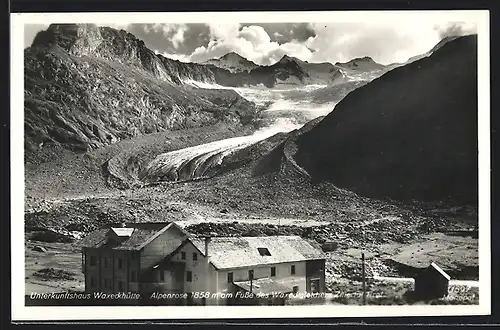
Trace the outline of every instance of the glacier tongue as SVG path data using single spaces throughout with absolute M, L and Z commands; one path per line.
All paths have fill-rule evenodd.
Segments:
M 194 179 L 204 177 L 206 172 L 212 168 L 221 164 L 225 157 L 237 151 L 270 137 L 278 133 L 285 132 L 300 128 L 302 126 L 284 118 L 276 120 L 274 125 L 257 131 L 251 135 L 221 140 L 188 148 L 177 150 L 159 155 L 148 165 L 141 176 L 145 182 L 164 181 L 173 181 Z
M 140 176 L 142 181 L 149 183 L 159 181 L 176 181 L 196 179 L 204 177 L 212 169 L 222 164 L 225 157 L 279 133 L 286 133 L 300 128 L 308 121 L 327 114 L 333 109 L 338 102 L 335 98 L 341 94 L 331 86 L 318 84 L 299 86 L 276 86 L 276 88 L 267 88 L 262 86 L 242 87 L 227 87 L 216 84 L 186 79 L 182 83 L 204 89 L 232 89 L 244 98 L 264 108 L 261 112 L 261 119 L 265 126 L 251 135 L 226 139 L 160 154 L 143 170 Z M 362 73 L 352 73 L 345 82 L 344 88 L 350 88 L 348 82 L 374 79 L 373 75 Z M 326 99 L 321 99 L 320 103 L 312 98 L 314 93 L 321 95 L 326 95 Z

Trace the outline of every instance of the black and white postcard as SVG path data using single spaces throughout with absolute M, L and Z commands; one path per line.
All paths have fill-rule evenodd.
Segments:
M 490 268 L 489 11 L 403 11 L 331 12 L 85 13 L 41 14 L 11 14 L 11 46 L 12 300 L 13 320 L 168 319 L 453 315 L 484 315 L 490 313 Z

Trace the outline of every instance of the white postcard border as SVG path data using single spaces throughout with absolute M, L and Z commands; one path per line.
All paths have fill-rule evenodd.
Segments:
M 408 316 L 488 315 L 491 311 L 490 176 L 490 128 L 489 11 L 484 10 L 450 11 L 378 11 L 334 12 L 226 12 L 178 13 L 38 13 L 11 14 L 11 201 L 12 317 L 13 321 L 46 320 L 107 320 L 202 319 L 241 318 L 361 317 Z M 479 305 L 457 306 L 277 306 L 270 307 L 228 306 L 131 306 L 119 306 L 45 307 L 25 306 L 24 231 L 24 63 L 24 24 L 71 23 L 151 23 L 160 22 L 179 23 L 238 22 L 380 22 L 389 20 L 394 23 L 436 18 L 440 20 L 476 22 L 478 36 L 478 70 L 479 106 L 478 110 L 479 174 L 479 264 L 480 291 Z

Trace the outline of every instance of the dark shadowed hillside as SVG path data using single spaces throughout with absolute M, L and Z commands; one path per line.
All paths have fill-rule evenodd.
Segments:
M 447 200 L 455 202 L 477 204 L 477 162 L 477 35 L 456 38 L 443 45 L 430 56 L 393 70 L 368 84 L 355 90 L 346 96 L 325 119 L 297 139 L 298 150 L 294 160 L 316 180 L 327 180 L 338 186 L 370 197 L 428 201 Z

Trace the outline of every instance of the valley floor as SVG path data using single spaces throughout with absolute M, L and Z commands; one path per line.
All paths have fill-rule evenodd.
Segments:
M 52 194 L 46 195 L 42 192 L 46 187 L 30 183 L 25 201 L 25 293 L 79 291 L 84 289 L 79 240 L 74 238 L 105 224 L 120 222 L 174 221 L 193 234 L 212 232 L 218 235 L 256 236 L 261 235 L 298 235 L 316 242 L 319 246 L 326 242 L 336 242 L 336 250 L 328 253 L 326 272 L 329 291 L 328 304 L 355 304 L 360 302 L 361 251 L 365 252 L 371 304 L 390 304 L 413 303 L 405 300 L 403 294 L 412 287 L 411 275 L 414 268 L 425 267 L 432 261 L 444 267 L 455 280 L 478 281 L 478 246 L 477 231 L 471 230 L 477 222 L 477 213 L 469 207 L 456 208 L 444 205 L 419 205 L 407 206 L 365 198 L 325 183 L 314 184 L 303 178 L 277 172 L 254 177 L 246 166 L 206 180 L 169 183 L 120 190 L 104 184 L 97 174 L 93 182 L 99 189 L 64 180 L 71 189 L 51 190 Z M 456 282 L 453 286 L 465 287 L 464 295 L 452 294 L 440 303 L 478 303 L 476 282 Z M 61 165 L 59 171 L 70 178 L 72 174 Z M 39 178 L 46 174 L 30 174 Z M 47 252 L 34 251 L 42 248 Z
M 361 266 L 360 257 L 361 251 L 366 251 L 367 291 L 367 303 L 380 305 L 395 304 L 427 304 L 432 302 L 418 301 L 412 301 L 404 297 L 413 289 L 413 278 L 405 277 L 405 272 L 400 270 L 395 264 L 394 259 L 404 262 L 407 255 L 410 263 L 413 255 L 418 250 L 418 259 L 424 264 L 429 260 L 444 263 L 456 262 L 453 256 L 460 256 L 460 262 L 466 263 L 472 261 L 477 253 L 477 241 L 471 238 L 450 236 L 442 234 L 433 234 L 416 241 L 412 244 L 386 244 L 382 246 L 370 246 L 363 250 L 356 248 L 341 248 L 333 252 L 329 252 L 326 267 L 326 279 L 328 290 L 325 303 L 338 304 L 361 304 L 362 291 L 360 278 Z M 73 243 L 50 243 L 27 240 L 25 247 L 25 292 L 27 296 L 33 293 L 44 293 L 78 291 L 84 291 L 84 277 L 81 271 L 81 252 L 77 242 Z M 479 298 L 477 275 L 473 272 L 468 274 L 457 273 L 458 279 L 454 277 L 450 282 L 449 296 L 433 303 L 446 304 L 478 304 Z M 34 247 L 46 249 L 45 252 L 34 251 Z M 290 304 L 301 304 L 298 300 Z
M 474 207 L 462 206 L 413 204 L 409 206 L 366 198 L 326 183 L 314 183 L 296 171 L 284 172 L 280 160 L 270 157 L 265 165 L 265 171 L 255 176 L 252 170 L 258 161 L 286 137 L 279 136 L 256 147 L 251 147 L 231 159 L 229 167 L 221 174 L 208 179 L 167 182 L 151 185 L 137 184 L 141 170 L 159 154 L 223 139 L 252 134 L 251 128 L 233 129 L 223 125 L 218 126 L 152 134 L 121 142 L 81 155 L 59 150 L 53 154 L 46 149 L 46 159 L 28 164 L 25 170 L 25 292 L 60 292 L 70 290 L 83 291 L 79 237 L 103 225 L 122 222 L 155 222 L 174 221 L 193 234 L 212 232 L 218 235 L 257 236 L 262 235 L 297 235 L 315 242 L 320 246 L 326 242 L 334 242 L 337 248 L 328 253 L 326 272 L 329 289 L 329 302 L 346 304 L 359 303 L 361 264 L 361 251 L 365 252 L 371 293 L 381 293 L 369 303 L 384 304 L 411 303 L 400 297 L 413 284 L 407 279 L 415 268 L 426 267 L 432 260 L 447 270 L 453 279 L 478 281 L 478 265 L 477 212 Z M 465 303 L 478 303 L 476 288 L 470 283 L 461 282 L 453 284 L 468 287 Z M 439 303 L 456 303 L 460 298 L 453 298 L 453 302 L 443 301 Z M 119 178 L 118 183 L 111 178 Z

